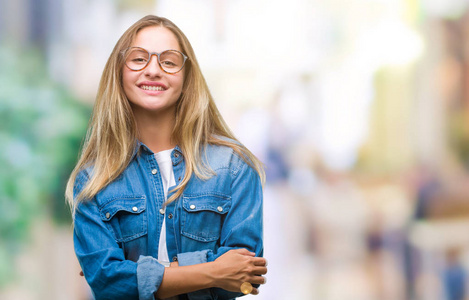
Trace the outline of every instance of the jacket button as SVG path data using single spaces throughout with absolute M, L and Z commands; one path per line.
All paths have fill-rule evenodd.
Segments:
M 170 213 L 168 216 L 169 219 L 172 219 L 173 218 L 173 214 Z
M 159 210 L 160 214 L 164 215 L 165 214 L 165 210 L 162 208 Z
M 110 217 L 110 213 L 108 211 L 106 214 L 106 218 L 109 219 Z
M 221 212 L 223 211 L 223 208 L 220 206 L 218 206 L 217 209 L 220 213 Z
M 139 209 L 135 206 L 131 208 L 133 209 L 132 210 L 135 212 L 139 211 L 137 210 Z
M 172 259 L 173 263 L 174 262 L 178 261 L 177 255 L 176 257 L 175 255 Z
M 158 169 L 154 169 L 150 172 L 154 175 L 156 175 L 158 171 L 156 170 Z
M 193 203 L 191 206 L 190 204 L 190 209 L 192 209 L 192 210 L 196 208 L 196 207 Z
M 175 153 L 174 155 L 177 159 L 179 157 L 179 153 Z

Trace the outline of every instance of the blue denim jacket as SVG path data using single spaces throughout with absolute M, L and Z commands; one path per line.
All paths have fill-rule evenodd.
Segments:
M 168 256 L 182 266 L 213 261 L 227 251 L 237 248 L 246 248 L 259 256 L 263 256 L 262 187 L 258 174 L 228 147 L 208 145 L 206 151 L 207 163 L 217 174 L 206 181 L 192 176 L 181 197 L 167 206 L 165 215 L 161 210 L 165 198 L 158 166 L 153 153 L 144 144 L 139 144 L 136 152 L 129 165 L 121 175 L 97 194 L 94 198 L 83 201 L 77 207 L 74 222 L 74 245 L 76 254 L 85 276 L 97 300 L 106 299 L 139 299 L 143 300 L 154 299 L 153 295 L 159 287 L 163 278 L 164 268 L 157 260 L 160 231 L 163 220 L 166 216 L 166 232 Z M 217 288 L 212 288 L 181 295 L 180 299 L 232 299 L 242 295 Z M 184 154 L 176 146 L 171 155 L 176 184 L 182 180 L 185 170 Z M 79 173 L 75 183 L 74 196 L 81 191 L 89 178 L 89 168 Z M 174 192 L 170 188 L 168 198 Z

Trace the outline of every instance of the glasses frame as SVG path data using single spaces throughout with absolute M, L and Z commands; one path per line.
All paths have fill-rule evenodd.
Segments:
M 147 50 L 141 47 L 130 47 L 121 51 L 122 54 L 124 59 L 124 63 L 126 67 L 133 71 L 141 71 L 145 69 L 148 65 L 150 62 L 153 55 L 157 55 L 157 61 L 159 66 L 162 71 L 168 74 L 175 74 L 181 71 L 184 67 L 187 60 L 189 59 L 185 54 L 178 50 L 172 49 L 168 49 L 158 53 L 159 52 L 150 52 Z M 180 69 L 174 72 L 169 72 L 164 69 L 161 64 L 160 59 L 160 55 L 167 51 L 173 51 L 177 52 L 181 54 L 184 60 Z M 149 55 L 148 59 L 146 63 L 142 68 L 138 69 L 134 69 L 129 67 L 126 62 L 126 54 L 133 49 L 140 49 L 148 53 Z

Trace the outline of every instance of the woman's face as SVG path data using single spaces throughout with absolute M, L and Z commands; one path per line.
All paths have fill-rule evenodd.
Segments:
M 180 72 L 172 74 L 165 73 L 159 66 L 157 56 L 153 55 L 147 66 L 143 70 L 137 71 L 131 70 L 125 64 L 123 67 L 123 85 L 124 91 L 132 106 L 134 113 L 137 118 L 142 113 L 156 113 L 161 116 L 161 114 L 174 114 L 176 103 L 181 94 L 184 78 L 184 67 Z M 174 34 L 168 29 L 158 26 L 152 26 L 143 28 L 139 31 L 130 47 L 139 47 L 144 49 L 151 53 L 155 52 L 160 53 L 166 50 L 177 50 L 181 51 L 179 44 Z

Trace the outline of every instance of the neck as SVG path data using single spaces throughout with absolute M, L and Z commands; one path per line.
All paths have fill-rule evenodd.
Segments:
M 155 153 L 165 150 L 171 149 L 176 146 L 171 136 L 171 134 L 175 124 L 175 118 L 174 113 L 159 114 L 143 112 L 136 112 L 134 109 L 134 113 L 137 125 L 138 135 L 139 140 Z

